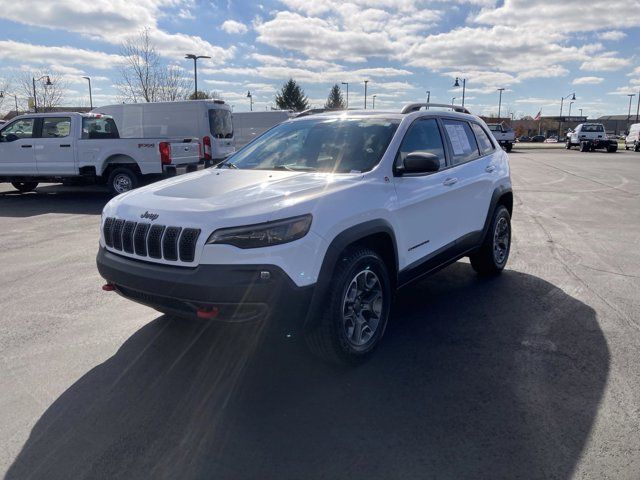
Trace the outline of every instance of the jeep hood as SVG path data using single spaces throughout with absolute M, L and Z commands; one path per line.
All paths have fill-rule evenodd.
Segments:
M 338 174 L 261 170 L 208 169 L 202 171 L 177 177 L 149 185 L 114 198 L 105 208 L 105 215 L 139 221 L 143 214 L 158 215 L 157 224 L 201 224 L 211 222 L 217 225 L 240 225 L 246 217 L 250 223 L 257 223 L 296 214 L 309 213 L 314 199 L 361 183 L 363 176 L 356 174 Z M 306 207 L 307 211 L 297 211 Z

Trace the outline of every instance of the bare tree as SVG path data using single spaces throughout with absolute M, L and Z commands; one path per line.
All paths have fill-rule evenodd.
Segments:
M 151 38 L 149 28 L 144 28 L 137 36 L 126 41 L 122 44 L 120 53 L 123 58 L 123 62 L 119 67 L 121 78 L 117 85 L 121 99 L 128 102 L 146 102 L 173 101 L 184 98 L 187 94 L 188 82 L 183 76 L 180 69 L 174 66 L 167 66 L 162 60 Z
M 3 106 L 6 100 L 8 105 L 12 105 L 8 101 L 10 95 L 11 85 L 10 81 L 8 79 L 0 78 L 0 93 L 3 95 L 0 95 L 0 113 L 4 111 Z
M 34 96 L 33 82 L 35 78 L 36 94 L 36 103 L 39 111 L 44 112 L 58 106 L 62 103 L 68 87 L 67 83 L 60 74 L 40 70 L 33 73 L 26 73 L 18 79 L 18 87 L 27 99 Z M 44 84 L 46 77 L 50 79 L 51 85 Z

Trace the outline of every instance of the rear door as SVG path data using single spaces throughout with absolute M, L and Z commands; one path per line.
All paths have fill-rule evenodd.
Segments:
M 63 176 L 76 174 L 78 169 L 76 169 L 71 117 L 67 116 L 62 116 L 58 117 L 42 117 L 42 126 L 40 135 L 34 139 L 34 150 L 37 170 L 39 175 Z
M 0 131 L 0 175 L 36 175 L 36 167 L 34 155 L 34 134 L 36 130 L 36 120 L 33 118 L 23 118 L 14 121 L 4 126 Z
M 455 230 L 457 238 L 462 242 L 469 240 L 472 244 L 480 235 L 486 219 L 492 194 L 496 167 L 496 156 L 504 154 L 490 139 L 489 135 L 480 125 L 462 120 L 443 118 L 442 123 L 450 154 L 451 167 L 447 172 L 449 188 L 455 193 L 449 206 L 452 214 L 451 219 L 451 228 Z

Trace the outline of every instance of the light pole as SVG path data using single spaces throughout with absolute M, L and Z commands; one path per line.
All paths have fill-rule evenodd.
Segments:
M 377 95 L 375 94 L 373 95 L 372 96 L 372 109 L 375 109 L 375 100 Z
M 464 108 L 465 98 L 466 84 L 466 80 L 464 77 L 462 80 L 462 90 L 463 88 L 462 95 L 462 105 Z M 456 87 L 460 87 L 459 79 L 460 78 L 456 77 L 455 82 L 453 86 Z
M 498 115 L 498 119 L 500 119 L 501 113 L 501 106 L 502 92 L 506 89 L 504 88 L 499 88 L 497 89 L 499 92 L 499 100 Z
M 637 124 L 639 120 L 640 108 L 640 92 L 639 90 L 638 97 L 638 102 L 636 114 L 636 122 Z
M 569 112 L 568 116 L 571 117 L 571 112 L 572 104 L 575 102 L 571 101 L 569 105 Z
M 87 80 L 88 80 L 89 90 L 90 104 L 90 108 L 93 109 L 92 96 L 91 80 L 90 77 L 86 76 L 81 77 Z
M 348 111 L 349 105 L 349 83 L 347 82 L 341 82 L 342 85 L 346 85 L 346 108 Z
M 370 80 L 364 80 L 364 109 L 367 109 L 367 85 L 369 81 Z
M 17 95 L 13 94 L 9 94 L 8 92 L 0 91 L 0 98 L 4 98 L 5 97 L 5 93 L 14 97 L 15 102 L 15 106 L 16 116 L 18 115 L 18 108 Z
M 565 96 L 561 98 L 561 103 L 559 120 L 558 133 L 558 140 L 562 139 L 561 138 L 562 118 L 563 105 L 564 99 L 571 97 L 571 100 L 574 101 L 576 100 L 575 92 L 573 93 Z
M 200 59 L 207 59 L 211 58 L 210 56 L 198 55 L 190 54 L 186 54 L 184 59 L 192 59 L 194 64 L 194 82 L 195 86 L 194 95 L 194 100 L 198 100 L 197 72 L 197 60 Z
M 454 105 L 455 99 L 458 97 L 452 97 L 451 104 L 452 105 Z
M 38 113 L 37 101 L 36 90 L 36 81 L 40 81 L 44 79 L 46 79 L 44 86 L 50 86 L 53 84 L 52 83 L 49 76 L 47 75 L 43 75 L 43 76 L 37 79 L 37 80 L 33 77 L 32 76 L 32 80 L 34 99 L 34 113 Z
M 580 113 L 580 117 L 584 116 L 583 115 L 583 109 L 581 108 L 579 109 Z
M 427 107 L 425 108 L 429 109 L 429 108 L 428 104 L 430 103 L 430 93 L 432 93 L 428 90 L 426 91 L 427 97 Z
M 630 120 L 631 114 L 631 110 L 632 98 L 636 95 L 634 94 L 630 94 L 626 95 L 629 97 L 629 106 L 628 113 L 627 124 L 631 121 Z M 627 129 L 628 129 L 628 125 L 627 125 Z
M 250 111 L 254 110 L 253 109 L 252 107 L 253 103 L 253 97 L 250 91 L 248 91 L 246 96 L 250 99 Z

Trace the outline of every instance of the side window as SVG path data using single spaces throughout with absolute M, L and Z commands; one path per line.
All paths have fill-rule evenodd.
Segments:
M 437 123 L 436 119 L 422 119 L 414 122 L 407 131 L 404 137 L 396 159 L 398 165 L 410 153 L 417 151 L 427 152 L 436 155 L 440 160 L 440 167 L 444 168 L 446 163 L 443 143 Z
M 490 153 L 494 150 L 494 146 L 484 130 L 479 124 L 472 123 L 472 128 L 475 134 L 477 140 L 481 155 L 486 155 Z
M 470 126 L 467 122 L 461 121 L 444 119 L 443 123 L 446 135 L 450 143 L 453 155 L 451 164 L 455 165 L 469 161 L 479 157 L 479 153 L 477 143 Z
M 34 122 L 34 118 L 28 118 L 15 121 L 4 128 L 0 132 L 0 141 L 5 142 L 10 142 L 24 138 L 33 138 Z
M 116 139 L 120 137 L 114 120 L 111 117 L 101 116 L 99 117 L 84 117 L 82 124 L 82 139 Z
M 71 119 L 68 117 L 43 117 L 42 138 L 61 138 L 69 136 L 70 131 Z

